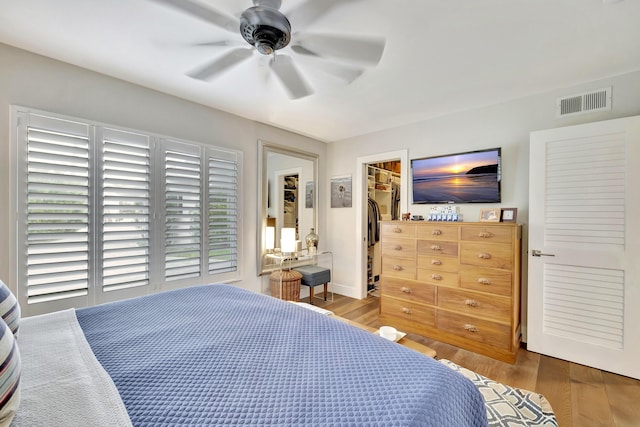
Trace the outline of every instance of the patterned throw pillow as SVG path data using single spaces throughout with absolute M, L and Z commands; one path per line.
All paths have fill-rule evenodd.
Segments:
M 20 356 L 15 338 L 8 326 L 2 321 L 0 321 L 0 427 L 9 426 L 19 406 L 20 400 L 20 389 L 19 387 L 21 368 Z
M 485 402 L 489 427 L 513 426 L 540 427 L 558 427 L 558 423 L 552 408 L 547 399 L 541 394 L 503 384 L 490 379 L 445 359 L 441 359 L 440 362 L 463 375 L 474 383 L 482 395 Z
M 0 316 L 9 327 L 13 334 L 17 338 L 21 314 L 20 307 L 16 298 L 5 283 L 0 279 Z

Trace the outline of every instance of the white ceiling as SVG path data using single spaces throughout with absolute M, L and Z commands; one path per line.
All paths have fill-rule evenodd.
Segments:
M 205 82 L 188 77 L 185 73 L 226 52 L 230 47 L 198 46 L 202 42 L 230 39 L 242 41 L 241 37 L 151 0 L 0 0 L 0 42 L 27 50 L 248 118 L 326 141 L 335 141 L 458 111 L 479 107 L 640 69 L 640 0 L 346 0 L 306 28 L 298 28 L 292 17 L 293 31 L 381 36 L 386 38 L 385 51 L 377 67 L 368 69 L 350 85 L 322 72 L 318 59 L 298 55 L 288 47 L 282 51 L 290 54 L 315 91 L 312 96 L 291 100 L 258 54 L 212 80 Z M 236 17 L 253 3 L 249 0 L 195 0 Z M 306 0 L 283 0 L 281 11 L 285 13 Z

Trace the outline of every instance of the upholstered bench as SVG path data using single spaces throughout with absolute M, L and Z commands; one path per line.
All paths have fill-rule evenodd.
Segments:
M 301 285 L 309 287 L 309 294 L 310 292 L 309 300 L 310 304 L 313 304 L 314 294 L 314 287 L 320 285 L 324 285 L 324 301 L 327 301 L 328 284 L 331 280 L 331 269 L 319 266 L 310 266 L 303 266 L 295 268 L 294 270 L 302 274 Z

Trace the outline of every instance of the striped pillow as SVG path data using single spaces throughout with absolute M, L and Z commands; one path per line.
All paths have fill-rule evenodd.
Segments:
M 21 368 L 20 356 L 15 338 L 8 326 L 2 321 L 0 321 L 0 427 L 9 426 L 18 408 L 20 401 L 20 386 L 19 388 Z
M 0 316 L 9 327 L 13 334 L 17 339 L 21 314 L 20 307 L 16 298 L 5 283 L 0 279 Z

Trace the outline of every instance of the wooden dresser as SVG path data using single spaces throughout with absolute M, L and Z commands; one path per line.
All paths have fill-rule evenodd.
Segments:
M 521 226 L 514 223 L 454 223 L 432 222 L 386 221 L 381 223 L 381 246 L 382 258 L 380 308 L 380 321 L 406 332 L 412 332 L 514 364 L 520 341 Z

